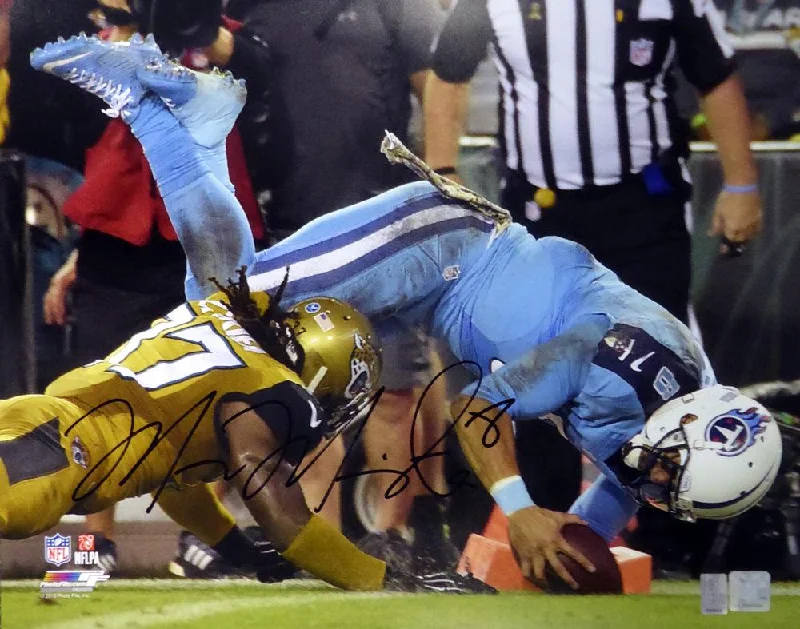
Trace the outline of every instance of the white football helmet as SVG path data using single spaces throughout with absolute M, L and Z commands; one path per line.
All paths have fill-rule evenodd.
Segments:
M 715 385 L 671 401 L 656 411 L 647 421 L 643 431 L 622 448 L 623 468 L 629 468 L 620 477 L 634 492 L 639 501 L 668 512 L 680 519 L 691 521 L 698 519 L 726 519 L 740 514 L 758 503 L 773 484 L 781 462 L 782 444 L 779 428 L 769 412 L 760 403 L 742 394 L 734 387 Z M 638 472 L 631 477 L 631 467 Z

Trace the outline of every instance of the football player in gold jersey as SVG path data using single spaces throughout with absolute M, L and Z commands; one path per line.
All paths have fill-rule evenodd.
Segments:
M 206 300 L 184 303 L 106 357 L 60 377 L 41 395 L 26 395 L 0 402 L 0 538 L 24 538 L 50 529 L 67 513 L 86 514 L 106 508 L 122 499 L 147 493 L 176 521 L 236 564 L 251 567 L 257 559 L 254 547 L 205 483 L 223 477 L 233 481 L 267 538 L 290 562 L 341 588 L 370 590 L 384 588 L 386 564 L 361 552 L 327 522 L 309 511 L 298 483 L 296 465 L 326 434 L 340 430 L 368 405 L 380 374 L 380 345 L 367 319 L 346 304 L 330 298 L 306 300 L 287 313 L 278 306 L 281 294 L 249 293 L 243 269 L 238 280 Z

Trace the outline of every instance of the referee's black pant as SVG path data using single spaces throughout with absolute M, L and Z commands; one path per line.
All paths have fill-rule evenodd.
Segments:
M 532 201 L 536 189 L 516 173 L 508 173 L 501 196 L 501 204 L 536 237 L 559 236 L 582 244 L 602 263 L 616 273 L 626 283 L 663 306 L 683 322 L 687 320 L 690 283 L 690 239 L 685 220 L 686 190 L 657 196 L 649 194 L 640 177 L 632 177 L 619 184 L 580 190 L 557 190 L 555 206 L 541 210 L 541 218 L 533 222 L 525 216 L 526 202 Z M 518 422 L 516 429 L 525 436 L 517 440 L 521 473 L 535 502 L 541 506 L 559 510 L 567 509 L 580 491 L 581 463 L 578 451 L 545 422 Z

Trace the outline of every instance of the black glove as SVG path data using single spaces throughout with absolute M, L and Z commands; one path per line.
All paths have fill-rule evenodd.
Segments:
M 387 532 L 369 534 L 360 541 L 359 548 L 363 551 L 386 562 L 386 572 L 384 582 L 385 589 L 392 591 L 458 594 L 475 593 L 497 593 L 494 588 L 478 580 L 469 573 L 462 575 L 452 570 L 420 573 L 415 573 L 415 564 L 411 547 L 394 529 Z
M 280 554 L 274 547 L 271 542 L 265 540 L 255 542 L 255 546 L 259 563 L 256 566 L 256 575 L 258 580 L 263 583 L 271 583 L 278 582 L 294 577 L 298 569 L 291 563 L 285 559 Z
M 455 571 L 446 571 L 448 572 L 421 576 L 421 578 L 428 588 L 434 591 L 438 583 L 440 588 L 444 582 L 443 579 L 452 580 L 453 584 L 445 592 L 461 594 L 497 594 L 499 591 L 492 586 L 478 579 L 468 572 L 463 575 Z
M 394 566 L 387 564 L 384 580 L 384 588 L 389 591 L 400 592 L 416 592 L 421 591 L 419 579 L 412 573 L 401 570 Z
M 358 542 L 358 547 L 361 551 L 385 562 L 387 566 L 400 572 L 409 574 L 413 572 L 413 559 L 412 548 L 395 529 L 384 532 L 375 532 L 369 533 Z
M 464 594 L 469 591 L 456 581 L 457 573 L 443 572 L 437 572 L 418 576 L 420 592 L 429 592 L 447 594 Z
M 267 583 L 281 581 L 293 576 L 296 570 L 292 564 L 283 558 L 270 542 L 264 539 L 253 539 L 237 527 L 233 527 L 229 533 L 217 544 L 213 548 L 225 559 L 240 568 L 254 571 L 259 581 Z
M 406 573 L 387 565 L 385 581 L 385 588 L 390 591 L 449 594 L 496 594 L 497 590 L 475 578 L 470 574 L 462 575 L 454 571 L 443 571 L 419 575 Z

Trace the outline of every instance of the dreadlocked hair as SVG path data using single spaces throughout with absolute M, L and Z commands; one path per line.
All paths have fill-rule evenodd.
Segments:
M 252 298 L 246 275 L 246 265 L 236 270 L 238 278 L 235 282 L 229 279 L 226 286 L 221 285 L 215 277 L 209 278 L 227 298 L 230 310 L 236 320 L 250 335 L 265 352 L 299 374 L 302 370 L 304 355 L 293 329 L 292 322 L 297 320 L 296 313 L 287 312 L 279 305 L 288 282 L 289 272 L 288 266 L 281 284 L 274 295 L 269 294 L 269 305 L 263 314 L 259 313 L 258 305 Z

